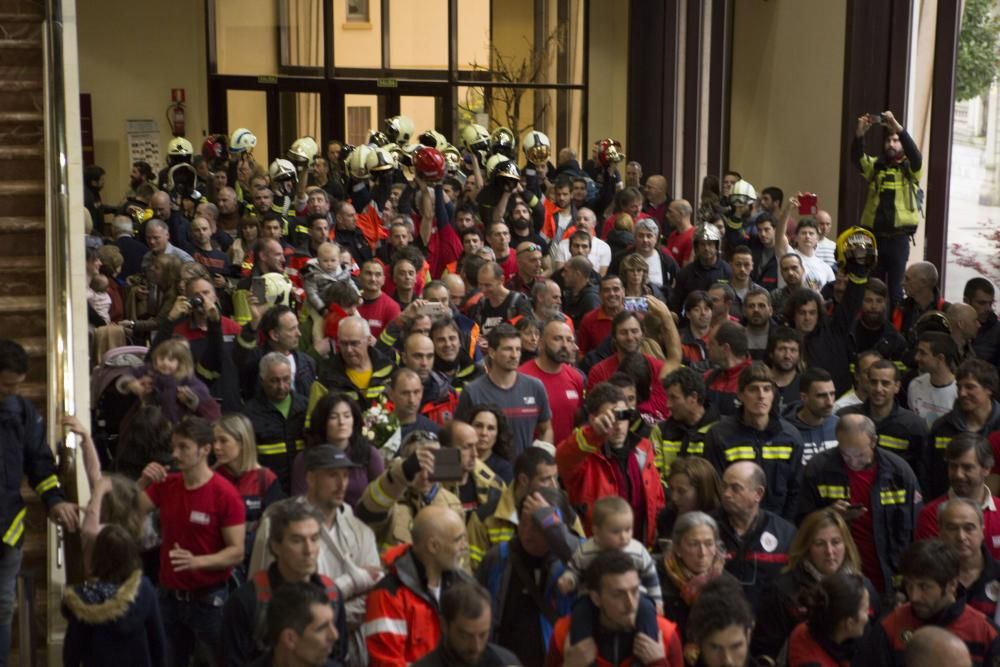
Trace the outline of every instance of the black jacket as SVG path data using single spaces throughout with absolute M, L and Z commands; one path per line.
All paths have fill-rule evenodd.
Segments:
M 435 650 L 413 664 L 412 667 L 518 667 L 522 664 L 515 655 L 506 649 L 494 643 L 489 643 L 480 658 L 474 666 L 470 666 L 462 659 L 454 655 L 446 643 L 446 639 L 443 636 L 441 642 Z
M 254 395 L 259 384 L 259 364 L 264 355 L 272 351 L 267 347 L 262 347 L 257 344 L 258 336 L 257 332 L 250 328 L 249 322 L 242 329 L 237 341 L 234 352 L 236 364 L 240 373 L 240 388 L 244 399 L 248 399 Z M 293 380 L 293 388 L 295 392 L 308 397 L 312 385 L 316 378 L 316 365 L 312 357 L 298 350 L 294 350 L 292 354 L 295 365 L 295 376 Z
M 978 333 L 972 344 L 977 358 L 982 359 L 996 366 L 1000 360 L 1000 323 L 996 314 L 991 312 L 986 323 L 982 324 Z
M 358 401 L 363 411 L 369 408 L 382 394 L 395 367 L 395 360 L 386 352 L 381 351 L 378 346 L 373 346 L 368 348 L 373 371 L 368 387 L 364 389 L 355 386 L 347 374 L 347 369 L 340 354 L 331 355 L 327 361 L 321 363 L 317 380 L 328 392 L 344 392 L 351 398 Z
M 767 478 L 767 491 L 761 505 L 762 509 L 768 510 L 788 519 L 792 519 L 798 492 L 803 442 L 798 430 L 784 419 L 772 416 L 764 430 L 760 431 L 744 423 L 741 414 L 723 418 L 709 430 L 705 441 L 704 456 L 716 469 L 721 477 L 726 467 L 738 461 L 752 461 L 762 466 Z
M 600 301 L 598 289 L 595 285 L 588 283 L 579 292 L 574 293 L 568 289 L 563 290 L 562 312 L 573 320 L 574 326 L 579 327 L 584 315 L 600 306 Z
M 720 258 L 716 262 L 712 267 L 706 268 L 702 266 L 701 261 L 696 258 L 678 272 L 674 289 L 669 304 L 672 312 L 681 312 L 686 298 L 694 290 L 707 290 L 716 282 L 730 282 L 732 278 L 732 270 L 729 264 Z
M 915 533 L 917 518 L 923 506 L 917 479 L 910 467 L 901 457 L 877 446 L 874 458 L 878 477 L 872 485 L 870 499 L 865 505 L 872 518 L 875 544 L 883 579 L 881 588 L 887 592 L 895 589 L 894 576 L 897 571 L 902 553 L 911 542 Z M 813 511 L 830 505 L 839 500 L 850 501 L 851 495 L 848 472 L 837 448 L 817 454 L 804 469 L 796 514 L 797 522 Z
M 258 459 L 261 465 L 270 468 L 278 478 L 286 495 L 291 495 L 291 467 L 297 453 L 304 448 L 304 427 L 308 401 L 306 397 L 293 391 L 291 395 L 292 400 L 287 419 L 282 414 L 264 395 L 259 387 L 253 398 L 246 402 L 243 412 L 252 423 L 257 445 Z
M 858 283 L 852 280 L 848 280 L 843 300 L 836 305 L 832 315 L 828 318 L 821 311 L 819 320 L 813 331 L 805 336 L 804 359 L 808 365 L 822 368 L 828 371 L 833 378 L 837 394 L 841 395 L 852 387 L 852 374 L 850 369 L 853 362 L 851 344 L 848 335 L 856 315 L 862 304 L 865 283 Z
M 881 420 L 875 420 L 872 416 L 869 400 L 862 403 L 846 407 L 838 411 L 838 417 L 850 414 L 860 414 L 872 418 L 875 423 L 878 436 L 878 445 L 899 456 L 908 464 L 923 487 L 927 487 L 924 469 L 928 436 L 926 421 L 914 413 L 894 403 L 890 414 Z
M 719 527 L 719 532 L 726 551 L 726 570 L 740 582 L 755 614 L 759 608 L 762 593 L 788 563 L 788 554 L 796 529 L 792 524 L 773 513 L 761 508 L 752 527 L 740 538 L 730 524 L 721 508 L 713 513 Z
M 949 488 L 947 469 L 946 448 L 951 439 L 960 433 L 970 431 L 960 410 L 954 409 L 936 420 L 930 431 L 926 453 L 927 462 L 925 466 L 928 487 L 924 489 L 927 498 L 936 498 L 947 492 Z M 994 400 L 991 412 L 979 434 L 985 437 L 992 432 L 1000 429 L 1000 403 Z

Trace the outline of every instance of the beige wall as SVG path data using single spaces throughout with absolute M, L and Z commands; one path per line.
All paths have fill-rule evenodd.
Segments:
M 584 150 L 588 155 L 593 142 L 611 136 L 626 146 L 628 65 L 628 3 L 606 2 L 590 2 L 590 29 L 588 123 L 584 137 Z
M 167 144 L 172 137 L 165 118 L 172 88 L 186 88 L 186 135 L 198 153 L 207 129 L 207 98 L 204 9 L 202 0 L 174 0 L 168 3 L 137 2 L 124 0 L 103 0 L 79 4 L 78 16 L 80 92 L 92 95 L 95 161 L 107 171 L 104 197 L 107 202 L 117 201 L 127 186 L 130 164 L 126 134 L 126 119 L 151 119 L 157 122 L 161 138 L 161 155 L 165 156 Z
M 735 4 L 731 111 L 730 166 L 743 174 L 758 190 L 773 184 L 788 193 L 811 191 L 818 194 L 820 207 L 830 211 L 836 223 L 840 157 L 845 150 L 841 143 L 841 117 L 846 15 L 846 0 L 741 0 Z

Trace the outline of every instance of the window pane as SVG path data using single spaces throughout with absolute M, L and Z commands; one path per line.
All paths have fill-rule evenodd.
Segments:
M 488 65 L 490 56 L 489 49 L 490 25 L 490 0 L 461 0 L 458 4 L 458 44 L 457 65 L 459 69 L 471 69 L 471 64 Z
M 349 94 L 344 96 L 346 127 L 345 135 L 347 143 L 355 146 L 366 143 L 372 129 L 378 127 L 383 116 L 384 100 L 382 96 L 374 95 L 365 95 Z
M 434 129 L 442 125 L 438 121 L 438 98 L 430 96 L 400 96 L 400 114 L 407 116 L 413 120 L 415 130 L 418 135 L 428 129 Z M 453 140 L 449 136 L 449 141 Z
M 529 17 L 535 16 L 535 0 L 507 0 L 503 3 L 494 2 L 492 8 L 492 39 L 496 52 L 490 55 L 495 81 L 506 81 L 518 79 L 517 72 L 536 72 L 525 80 L 536 83 L 583 83 L 583 59 L 586 54 L 584 42 L 584 0 L 543 3 L 537 30 Z M 542 36 L 538 42 L 535 38 L 536 34 Z
M 282 55 L 282 65 L 296 67 L 323 67 L 324 41 L 322 20 L 323 12 L 320 0 L 284 0 L 280 5 L 283 14 L 281 23 L 283 32 Z
M 228 90 L 227 96 L 228 126 L 231 132 L 238 128 L 247 128 L 257 137 L 257 143 L 254 152 L 255 161 L 266 168 L 270 161 L 268 154 L 267 111 L 266 93 L 261 91 Z
M 447 0 L 422 0 L 418 3 L 411 0 L 389 0 L 390 68 L 422 69 L 448 69 L 448 23 Z
M 282 92 L 279 97 L 281 126 L 281 134 L 280 147 L 283 151 L 287 150 L 297 138 L 309 136 L 316 140 L 318 145 L 322 143 L 320 115 L 320 93 L 302 93 Z
M 360 11 L 358 0 L 330 0 L 333 8 L 333 30 L 334 66 L 340 68 L 381 68 L 381 3 L 376 0 L 367 3 L 367 11 L 369 18 L 367 22 L 359 20 L 363 15 Z
M 489 127 L 489 119 L 485 110 L 484 89 L 480 87 L 469 87 L 462 86 L 458 88 L 456 117 L 454 125 L 459 133 L 464 126 L 474 123 Z
M 216 23 L 215 27 L 218 74 L 247 75 L 276 75 L 278 71 L 278 37 L 277 4 L 271 0 L 216 0 Z

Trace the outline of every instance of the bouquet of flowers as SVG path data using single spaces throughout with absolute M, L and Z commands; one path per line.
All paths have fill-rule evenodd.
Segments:
M 384 396 L 377 403 L 363 413 L 362 428 L 362 435 L 375 447 L 381 450 L 391 444 L 391 440 L 399 440 L 398 436 L 400 425 L 397 417 L 390 409 Z M 393 457 L 395 450 L 383 453 L 383 458 L 387 459 Z M 398 448 L 398 441 L 395 447 Z

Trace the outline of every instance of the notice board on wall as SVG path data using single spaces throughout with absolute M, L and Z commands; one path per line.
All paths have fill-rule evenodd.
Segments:
M 155 173 L 159 171 L 162 165 L 160 142 L 160 134 L 156 122 L 152 120 L 127 120 L 127 135 L 130 159 L 130 164 L 139 161 L 147 162 Z

